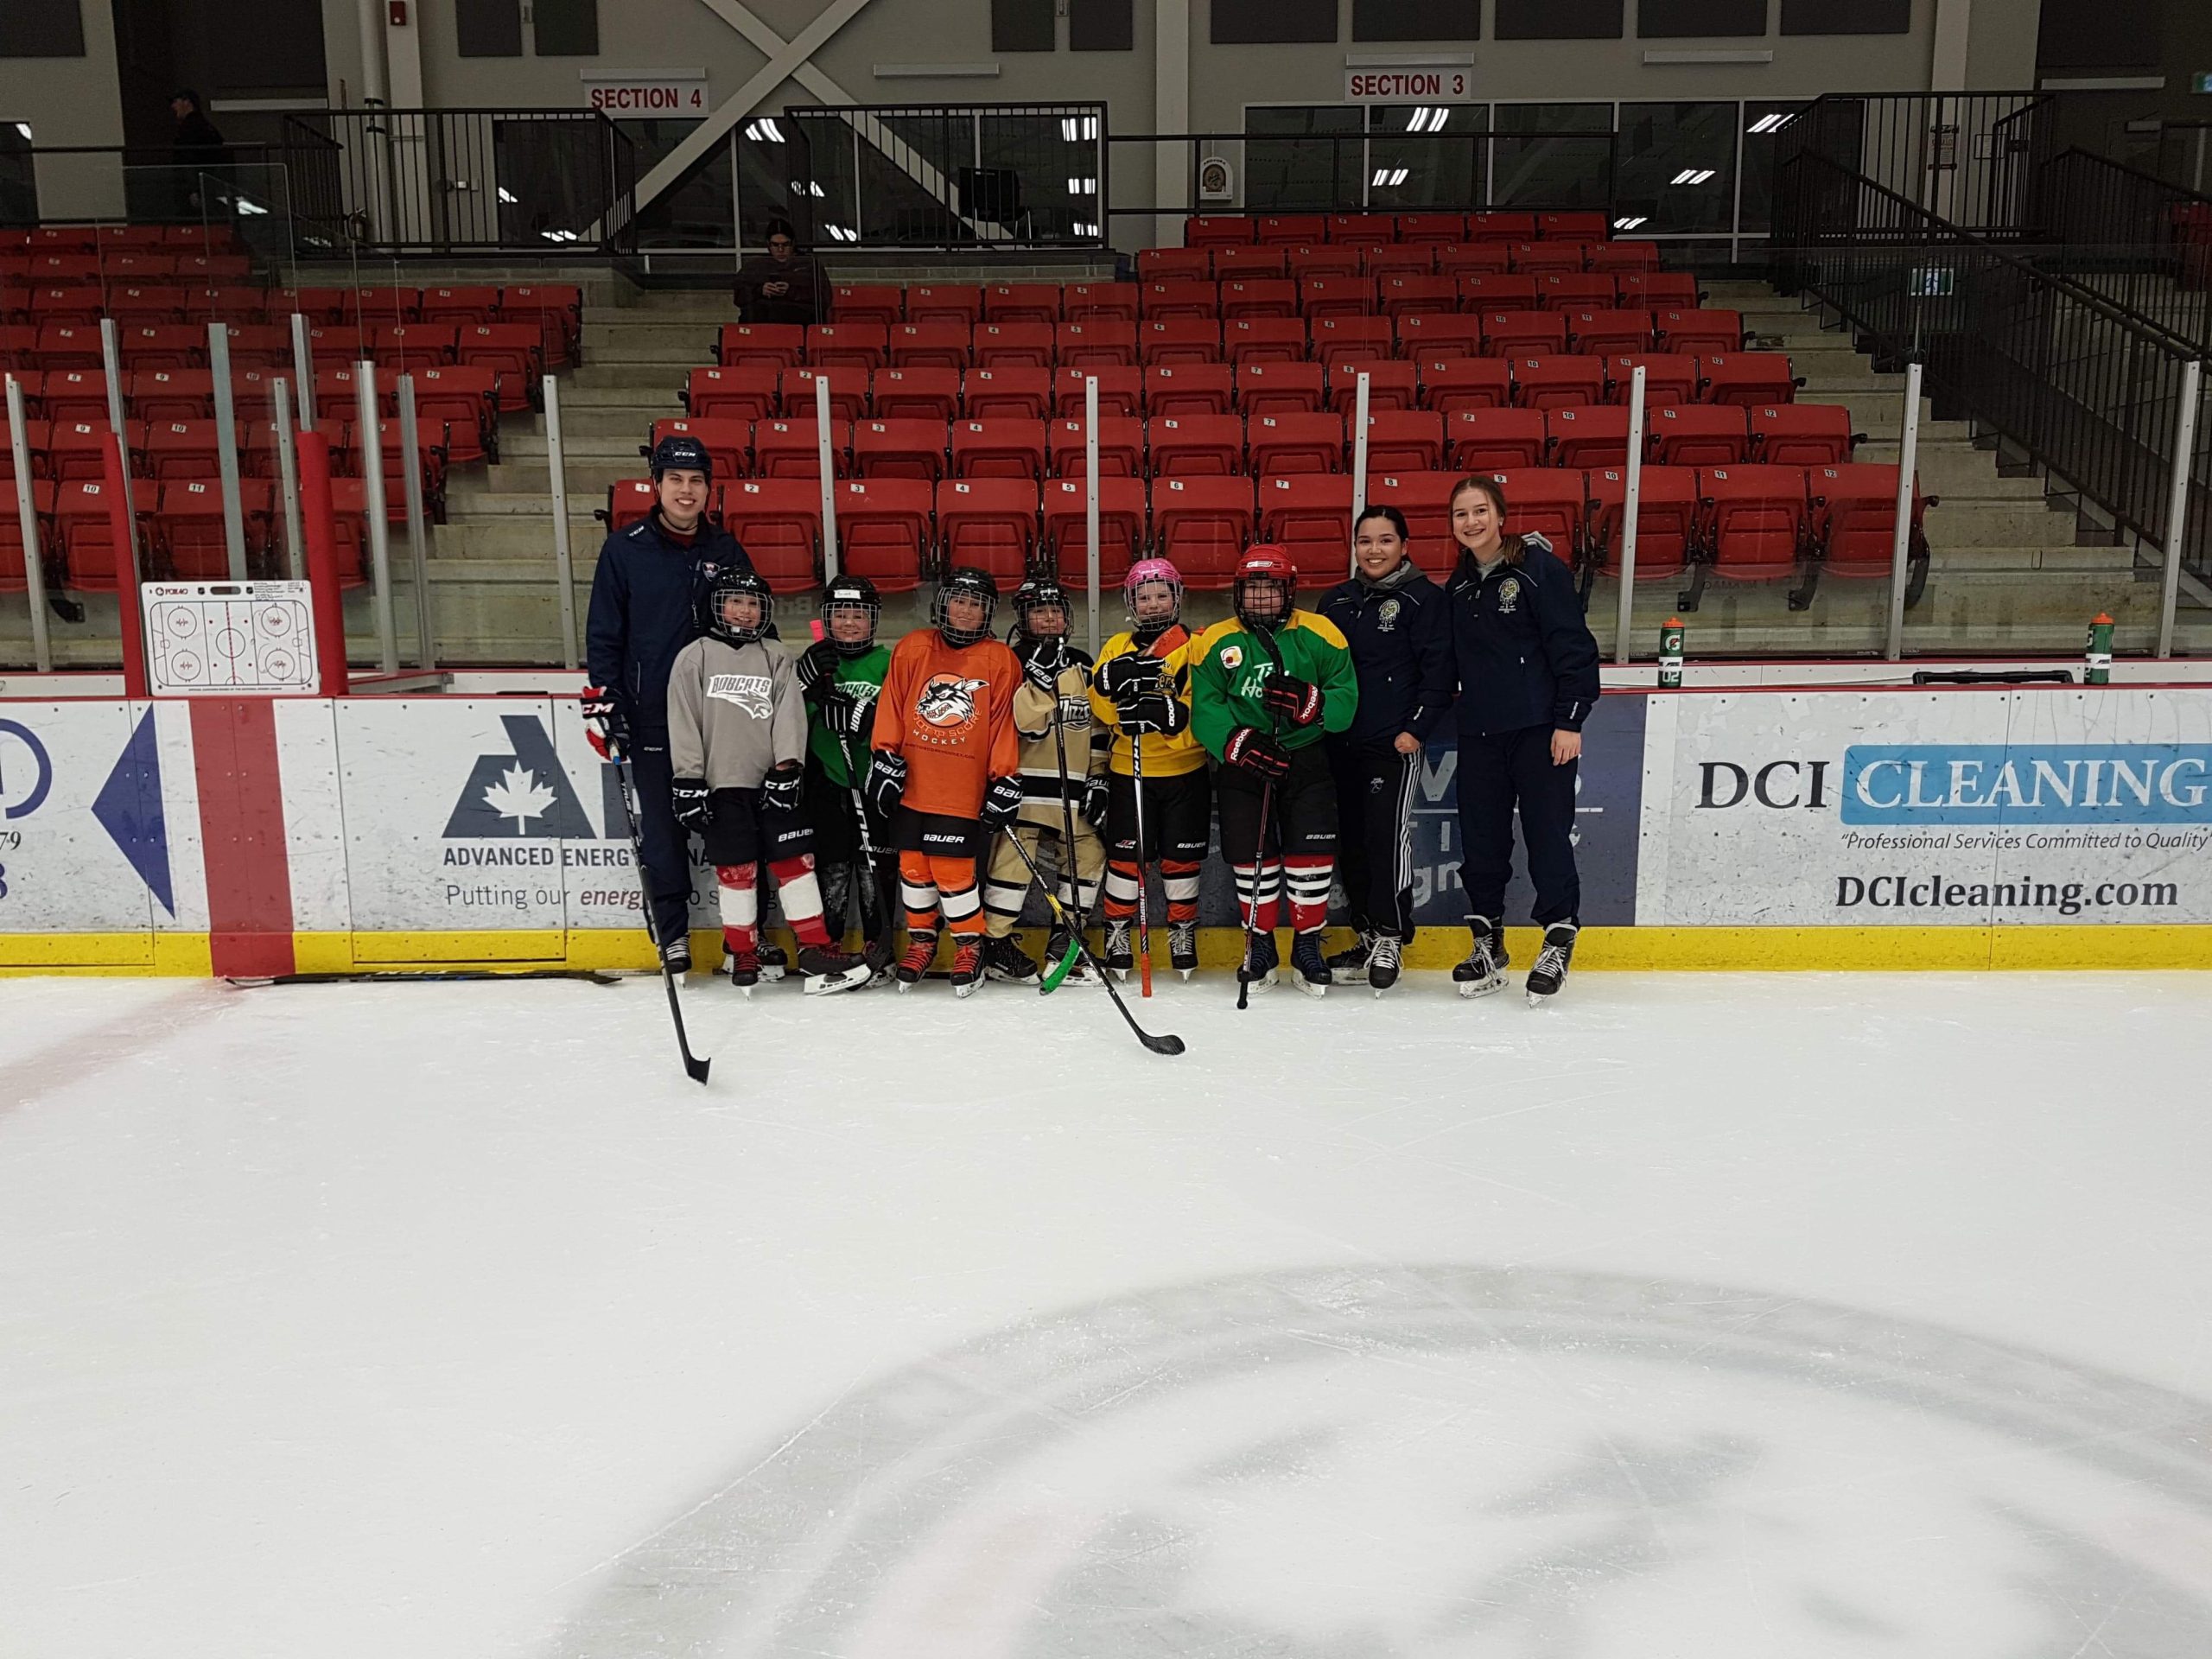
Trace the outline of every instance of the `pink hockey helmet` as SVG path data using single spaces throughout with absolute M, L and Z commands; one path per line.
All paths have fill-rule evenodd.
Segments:
M 1167 584 L 1173 594 L 1175 609 L 1172 614 L 1179 616 L 1184 586 L 1179 570 L 1170 560 L 1158 557 L 1149 557 L 1136 561 L 1131 566 L 1124 580 L 1123 589 L 1125 601 L 1133 620 L 1136 619 L 1136 596 L 1141 587 L 1155 582 Z

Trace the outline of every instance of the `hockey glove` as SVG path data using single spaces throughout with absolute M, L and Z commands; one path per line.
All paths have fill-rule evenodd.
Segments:
M 879 687 L 863 680 L 823 685 L 818 690 L 819 706 L 824 725 L 831 732 L 857 736 L 867 736 L 873 726 Z
M 1223 752 L 1225 763 L 1245 769 L 1266 779 L 1280 782 L 1287 776 L 1290 767 L 1289 755 L 1275 741 L 1252 727 L 1241 727 L 1233 731 Z
M 1261 689 L 1261 700 L 1264 706 L 1300 728 L 1311 725 L 1321 718 L 1325 701 L 1320 689 L 1309 682 L 1276 671 L 1265 678 Z
M 833 643 L 826 639 L 813 642 L 798 658 L 795 665 L 796 677 L 803 691 L 812 695 L 819 686 L 826 688 L 836 684 L 839 656 Z
M 1002 777 L 991 779 L 982 804 L 979 817 L 985 827 L 995 831 L 1004 830 L 1014 822 L 1022 803 L 1024 791 L 1018 778 Z
M 801 762 L 788 760 L 779 763 L 766 775 L 761 786 L 764 804 L 784 812 L 795 812 L 799 809 L 803 772 Z
M 1179 700 L 1162 694 L 1133 697 L 1127 704 L 1119 706 L 1120 722 L 1125 731 L 1133 734 L 1154 734 L 1170 736 L 1185 729 L 1190 721 L 1188 709 Z
M 891 751 L 875 751 L 873 755 L 866 785 L 867 801 L 880 818 L 888 819 L 899 805 L 906 778 L 906 764 L 902 754 Z
M 671 786 L 673 814 L 679 824 L 687 830 L 703 833 L 711 826 L 714 815 L 710 790 L 702 779 L 676 779 Z
M 1095 680 L 1098 690 L 1108 700 L 1122 706 L 1133 697 L 1158 692 L 1163 662 L 1147 652 L 1132 652 L 1112 658 L 1099 668 Z
M 1106 773 L 1093 774 L 1086 782 L 1080 808 L 1081 816 L 1093 829 L 1103 830 L 1106 823 L 1109 800 L 1109 785 Z
M 626 757 L 630 734 L 626 716 L 613 693 L 595 686 L 587 686 L 580 696 L 581 710 L 587 725 L 587 739 L 603 760 L 618 761 Z
M 1067 662 L 1065 642 L 1056 635 L 1029 641 L 1021 652 L 1021 662 L 1025 675 L 1033 685 L 1049 694 L 1057 694 L 1059 677 Z

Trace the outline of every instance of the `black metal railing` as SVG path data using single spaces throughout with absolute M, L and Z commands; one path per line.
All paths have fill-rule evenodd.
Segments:
M 2186 364 L 2199 354 L 2197 345 L 2013 248 L 1947 221 L 1874 180 L 1807 149 L 1783 162 L 1777 203 L 1777 282 L 1787 291 L 1804 293 L 1840 315 L 1878 361 L 1922 360 L 1926 391 L 1941 417 L 1966 419 L 1999 439 L 2009 458 L 2045 469 L 2056 491 L 2078 494 L 2111 528 L 2164 549 L 2172 476 L 2172 454 Z M 2200 575 L 2212 573 L 2212 537 L 2199 480 L 2183 563 Z M 2200 418 L 2195 480 L 2212 476 L 2212 434 Z
M 2196 343 L 2200 349 L 2212 346 L 2212 198 L 2169 183 L 2146 172 L 2081 149 L 2069 149 L 2054 157 L 2037 173 L 2034 217 L 2050 246 L 2037 253 L 2038 263 L 2069 275 L 2134 313 Z
M 2036 168 L 2052 147 L 2054 100 L 2048 93 L 2018 92 L 1827 94 L 1817 99 L 1784 130 L 1781 148 L 1783 162 L 1808 154 L 1868 181 L 1955 226 L 1997 238 L 2020 236 L 2034 240 L 2032 227 L 2024 223 Z
M 1105 243 L 1106 111 L 1103 103 L 788 108 L 772 120 L 784 139 L 790 214 L 803 245 L 823 253 L 843 248 L 1001 247 L 1096 249 Z
M 539 256 L 621 251 L 631 246 L 636 168 L 633 143 L 609 118 L 595 110 L 371 109 L 289 111 L 283 124 L 282 157 L 293 175 L 295 210 L 315 252 L 352 251 L 394 255 L 520 253 Z

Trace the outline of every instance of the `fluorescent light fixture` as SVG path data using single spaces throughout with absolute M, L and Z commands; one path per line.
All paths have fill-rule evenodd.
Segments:
M 498 190 L 498 198 L 501 203 L 508 205 L 518 205 L 519 199 L 504 186 L 500 186 Z
M 541 235 L 543 239 L 555 242 L 575 242 L 580 239 L 579 233 L 572 230 L 560 229 L 550 229 L 541 232 Z
M 812 197 L 817 199 L 826 199 L 827 193 L 818 182 L 810 181 L 807 184 L 808 194 Z
M 757 142 L 784 143 L 785 139 L 775 120 L 770 118 L 761 118 L 747 123 L 744 130 L 744 137 Z
M 1070 177 L 1067 181 L 1067 193 L 1072 196 L 1088 196 L 1096 194 L 1096 177 Z
M 1670 181 L 1671 186 L 1700 185 L 1710 181 L 1715 175 L 1715 169 L 1686 168 L 1678 173 Z
M 1394 168 L 1376 168 L 1370 181 L 1370 188 L 1395 188 L 1403 184 L 1409 176 L 1409 170 L 1402 166 Z
M 1639 227 L 1647 222 L 1647 216 L 1637 215 L 1620 218 L 1613 220 L 1613 228 L 1617 231 L 1630 231 Z
M 33 130 L 30 124 L 19 122 L 15 124 L 15 130 L 21 137 L 27 142 L 31 142 L 34 138 Z
M 247 199 L 240 198 L 235 201 L 236 209 L 241 215 L 256 216 L 265 216 L 270 213 L 270 209 Z
M 1771 112 L 1762 116 L 1746 129 L 1748 133 L 1758 134 L 1769 133 L 1778 130 L 1792 118 L 1790 114 L 1784 112 Z
M 1425 130 L 1429 114 L 1428 106 L 1418 106 L 1413 111 L 1404 130 L 1409 132 L 1421 132 Z
M 859 236 L 857 232 L 840 225 L 828 224 L 823 228 L 833 240 L 846 242 L 857 242 Z
M 1060 130 L 1065 142 L 1095 141 L 1098 136 L 1098 121 L 1096 116 L 1080 118 L 1063 118 L 1060 122 Z

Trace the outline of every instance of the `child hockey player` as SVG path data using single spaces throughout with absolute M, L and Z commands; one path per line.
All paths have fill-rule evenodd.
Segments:
M 1462 995 L 1479 995 L 1502 987 L 1508 962 L 1500 930 L 1517 805 L 1534 895 L 1533 918 L 1544 931 L 1544 943 L 1525 982 L 1531 1004 L 1559 992 L 1567 976 L 1579 929 L 1580 887 L 1572 835 L 1582 725 L 1600 696 L 1599 658 L 1570 573 L 1541 536 L 1506 534 L 1507 503 L 1497 479 L 1477 476 L 1461 480 L 1450 498 L 1452 533 L 1461 550 L 1445 591 L 1459 687 L 1457 792 L 1472 949 L 1452 973 Z
M 934 600 L 932 627 L 910 632 L 893 650 L 876 709 L 868 789 L 879 814 L 892 820 L 909 934 L 909 948 L 895 970 L 903 991 L 924 977 L 935 957 L 940 929 L 949 927 L 958 941 L 951 978 L 957 995 L 968 996 L 980 982 L 985 922 L 976 879 L 978 854 L 989 834 L 1011 825 L 1023 800 L 1011 702 L 1023 675 L 1009 648 L 989 637 L 997 587 L 986 571 L 960 567 L 947 573 Z
M 1013 722 L 1020 741 L 1020 777 L 1023 797 L 1017 820 L 995 840 L 984 890 L 988 929 L 982 963 L 989 977 L 1015 982 L 1034 978 L 1038 971 L 1014 934 L 1031 886 L 1031 873 L 1014 842 L 1044 868 L 1043 847 L 1056 848 L 1062 906 L 1080 921 L 1095 906 L 1106 858 L 1096 826 L 1105 810 L 1105 734 L 1096 727 L 1091 711 L 1090 658 L 1067 641 L 1071 607 L 1066 593 L 1053 581 L 1026 580 L 1014 593 L 1009 642 L 1025 676 L 1012 701 Z M 1065 982 L 1084 983 L 1090 977 L 1090 963 L 1076 954 L 1065 926 L 1055 920 L 1046 944 L 1046 965 L 1075 957 Z
M 1213 798 L 1205 752 L 1190 727 L 1190 660 L 1193 641 L 1179 618 L 1183 582 L 1173 563 L 1154 557 L 1133 563 L 1122 588 L 1132 626 L 1105 643 L 1093 677 L 1092 709 L 1111 740 L 1106 821 L 1109 861 L 1104 893 L 1105 957 L 1109 968 L 1126 978 L 1135 964 L 1131 933 L 1147 866 L 1158 863 L 1166 899 L 1171 963 L 1186 980 L 1198 966 L 1197 932 L 1200 873 L 1209 846 Z M 1140 847 L 1138 797 L 1141 787 L 1143 845 Z
M 806 789 L 808 816 L 815 833 L 815 856 L 828 925 L 841 931 L 856 899 L 860 907 L 866 961 L 876 983 L 889 979 L 894 950 L 898 859 L 888 822 L 866 804 L 865 782 L 877 700 L 890 660 L 890 650 L 876 639 L 880 600 L 867 577 L 847 575 L 830 582 L 821 602 L 821 636 L 798 658 L 797 673 L 810 710 Z
M 842 950 L 826 931 L 811 852 L 811 832 L 800 809 L 807 717 L 790 658 L 779 645 L 766 639 L 773 602 L 765 580 L 748 569 L 720 574 L 709 593 L 706 633 L 679 652 L 671 671 L 667 702 L 674 812 L 679 823 L 702 836 L 709 860 L 716 867 L 733 982 L 747 994 L 760 979 L 758 868 L 764 857 L 779 887 L 785 916 L 799 941 L 798 964 L 809 994 L 843 990 L 867 982 L 868 969 Z
M 1337 835 L 1335 787 L 1322 738 L 1348 729 L 1357 709 L 1357 686 L 1347 640 L 1333 623 L 1295 607 L 1295 567 L 1281 547 L 1261 543 L 1249 549 L 1236 567 L 1231 591 L 1234 616 L 1206 630 L 1192 651 L 1191 714 L 1193 732 L 1217 762 L 1222 850 L 1235 872 L 1241 917 L 1252 918 L 1240 979 L 1262 987 L 1274 982 L 1279 893 L 1287 887 L 1294 976 L 1301 990 L 1324 995 L 1332 976 L 1322 951 Z

